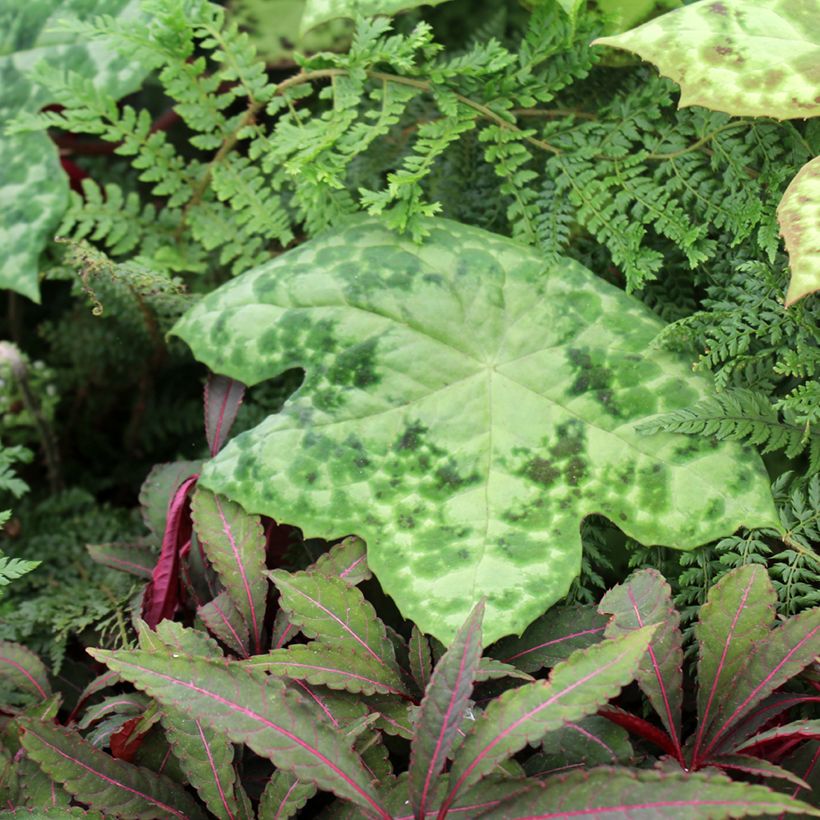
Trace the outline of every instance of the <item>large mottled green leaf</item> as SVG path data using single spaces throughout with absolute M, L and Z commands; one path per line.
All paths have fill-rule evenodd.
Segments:
M 746 525 L 780 527 L 761 460 L 750 448 L 664 433 L 641 436 L 633 428 L 645 416 L 686 406 L 709 394 L 709 384 L 692 374 L 688 359 L 649 347 L 663 325 L 639 303 L 569 259 L 547 266 L 539 252 L 485 231 L 444 220 L 429 220 L 427 241 L 419 246 L 386 230 L 375 220 L 361 217 L 238 278 L 203 298 L 174 328 L 211 369 L 253 385 L 294 366 L 306 368 L 305 382 L 278 414 L 233 439 L 202 471 L 201 484 L 240 502 L 245 509 L 300 526 L 307 536 L 337 537 L 356 532 L 368 543 L 368 564 L 404 614 L 424 631 L 448 642 L 480 597 L 487 596 L 486 642 L 519 631 L 565 594 L 581 565 L 580 522 L 586 514 L 603 513 L 640 542 L 689 549 Z
M 403 10 L 423 5 L 438 5 L 448 0 L 306 0 L 300 24 L 300 29 L 303 34 L 319 25 L 338 18 L 354 18 L 358 16 L 391 15 Z
M 804 165 L 788 186 L 778 207 L 777 214 L 781 232 L 790 258 L 791 277 L 785 300 L 787 307 L 805 296 L 820 290 L 820 156 Z M 818 26 L 820 26 L 820 11 L 818 11 Z M 820 90 L 820 77 L 817 85 Z
M 162 707 L 169 706 L 226 735 L 231 741 L 245 743 L 256 753 L 271 760 L 277 767 L 287 769 L 300 778 L 354 802 L 381 817 L 385 815 L 360 758 L 351 748 L 351 741 L 323 720 L 317 720 L 315 707 L 278 679 L 218 660 L 136 650 L 89 650 L 92 655 L 159 702 Z
M 42 60 L 54 67 L 81 72 L 96 86 L 116 96 L 121 96 L 136 88 L 147 72 L 139 62 L 117 54 L 101 43 L 90 43 L 72 33 L 55 31 L 56 24 L 65 19 L 86 19 L 102 13 L 128 18 L 139 15 L 139 0 L 38 0 L 31 2 L 0 0 L 0 173 L 0 247 L 4 248 L 0 262 L 0 288 L 7 288 L 39 301 L 38 258 L 51 233 L 56 227 L 68 202 L 68 181 L 60 166 L 57 149 L 44 133 L 5 135 L 7 123 L 21 112 L 36 112 L 50 100 L 47 90 L 29 79 L 28 72 Z
M 27 753 L 48 775 L 85 804 L 102 810 L 123 820 L 148 820 L 159 817 L 195 820 L 205 816 L 184 789 L 163 776 L 114 758 L 96 748 L 78 734 L 49 723 L 25 719 L 20 721 L 23 731 L 21 742 Z
M 680 106 L 698 105 L 736 115 L 769 116 L 779 119 L 806 118 L 820 114 L 820 17 L 815 0 L 701 0 L 661 16 L 623 34 L 600 38 L 594 42 L 630 51 L 655 64 L 661 72 L 681 85 Z
M 502 803 L 482 816 L 488 820 L 513 820 L 517 818 L 556 818 L 581 816 L 591 818 L 652 818 L 656 820 L 718 820 L 760 815 L 777 815 L 783 812 L 805 812 L 804 817 L 820 816 L 820 812 L 807 804 L 763 786 L 734 782 L 725 777 L 705 774 L 673 774 L 655 771 L 633 771 L 623 768 L 598 768 L 550 778 L 542 783 L 533 783 L 531 789 Z

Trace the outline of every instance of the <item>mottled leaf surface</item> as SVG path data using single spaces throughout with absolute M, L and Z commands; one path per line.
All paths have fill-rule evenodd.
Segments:
M 787 0 L 701 0 L 661 16 L 623 34 L 600 38 L 594 42 L 630 51 L 655 64 L 661 72 L 681 85 L 680 106 L 698 105 L 735 115 L 770 116 L 780 119 L 813 117 L 820 114 L 820 96 L 818 92 L 818 66 L 820 62 L 820 28 L 816 3 Z
M 424 5 L 438 5 L 448 0 L 306 0 L 300 24 L 300 29 L 303 34 L 323 23 L 342 17 L 353 18 L 359 16 L 392 15 L 402 10 Z
M 246 509 L 300 526 L 307 537 L 358 534 L 368 543 L 368 564 L 404 614 L 426 632 L 448 642 L 478 600 L 487 596 L 487 643 L 520 630 L 566 593 L 581 564 L 580 521 L 588 514 L 601 512 L 638 541 L 688 549 L 743 526 L 779 526 L 760 456 L 736 444 L 660 433 L 641 437 L 633 427 L 646 416 L 687 406 L 710 392 L 685 357 L 649 348 L 662 324 L 642 305 L 569 259 L 548 267 L 538 252 L 488 232 L 444 220 L 428 221 L 429 238 L 421 247 L 390 232 L 373 219 L 361 217 L 230 282 L 202 299 L 174 328 L 212 370 L 253 385 L 292 367 L 305 367 L 305 381 L 280 412 L 230 442 L 203 470 L 202 484 L 238 501 Z
M 777 210 L 779 225 L 790 259 L 791 276 L 785 300 L 788 307 L 806 295 L 820 291 L 820 156 L 803 166 L 787 188 Z M 820 12 L 818 12 L 818 26 L 820 26 Z M 820 89 L 820 77 L 816 86 Z
M 68 181 L 60 166 L 57 149 L 47 135 L 39 133 L 5 134 L 5 126 L 20 112 L 35 113 L 50 101 L 48 91 L 30 79 L 27 73 L 43 60 L 53 67 L 76 71 L 88 77 L 90 82 L 118 97 L 135 89 L 148 71 L 138 62 L 117 54 L 100 42 L 90 43 L 73 33 L 55 32 L 55 25 L 61 20 L 93 17 L 102 13 L 125 19 L 138 15 L 139 3 L 135 0 L 41 0 L 35 2 L 0 0 L 0 86 L 2 93 L 0 100 L 0 244 L 4 251 L 0 262 L 0 289 L 8 288 L 39 302 L 38 263 L 40 254 L 68 204 Z
M 614 615 L 606 631 L 607 638 L 622 635 L 651 624 L 658 625 L 636 675 L 636 680 L 669 733 L 677 753 L 681 758 L 681 714 L 683 694 L 683 648 L 679 614 L 673 605 L 671 589 L 661 574 L 652 568 L 635 572 L 622 584 L 615 586 L 604 595 L 599 606 L 600 612 Z
M 761 815 L 777 815 L 785 811 L 806 812 L 805 816 L 820 816 L 820 812 L 807 804 L 762 786 L 734 782 L 724 777 L 702 774 L 671 774 L 652 771 L 630 771 L 626 769 L 599 768 L 550 778 L 542 783 L 537 783 L 528 791 L 503 803 L 481 817 L 493 820 L 511 820 L 515 818 L 559 818 L 579 816 L 605 818 L 641 817 L 674 820 L 716 820 Z

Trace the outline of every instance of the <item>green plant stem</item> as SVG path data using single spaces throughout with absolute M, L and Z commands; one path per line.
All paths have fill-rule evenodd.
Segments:
M 752 120 L 744 119 L 726 123 L 722 126 L 705 135 L 687 147 L 672 152 L 662 153 L 652 152 L 647 155 L 647 159 L 658 160 L 671 160 L 701 148 L 722 132 L 743 126 L 744 127 L 753 124 Z

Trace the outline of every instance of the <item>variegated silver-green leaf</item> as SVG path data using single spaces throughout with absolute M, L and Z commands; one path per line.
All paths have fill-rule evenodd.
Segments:
M 820 13 L 816 0 L 701 0 L 656 18 L 634 29 L 615 36 L 600 38 L 594 42 L 633 52 L 656 65 L 662 73 L 681 85 L 680 106 L 698 105 L 736 115 L 771 116 L 779 119 L 806 118 L 820 114 Z
M 52 66 L 81 72 L 98 87 L 120 96 L 134 89 L 147 72 L 139 62 L 117 54 L 102 43 L 90 43 L 75 34 L 56 30 L 60 21 L 89 18 L 104 13 L 114 16 L 133 17 L 139 13 L 139 0 L 0 0 L 0 184 L 0 247 L 4 248 L 0 262 L 0 289 L 7 288 L 39 301 L 38 258 L 51 232 L 55 229 L 68 202 L 68 181 L 60 167 L 57 150 L 46 135 L 37 133 L 5 135 L 5 126 L 20 112 L 35 113 L 49 101 L 48 90 L 29 79 L 29 72 L 42 60 Z
M 293 367 L 305 367 L 305 381 L 280 412 L 230 442 L 202 471 L 202 484 L 239 501 L 248 510 L 301 526 L 307 537 L 358 534 L 368 542 L 368 564 L 404 614 L 426 632 L 447 641 L 478 599 L 488 596 L 487 642 L 518 632 L 564 594 L 581 566 L 580 521 L 591 512 L 605 515 L 638 541 L 688 549 L 744 526 L 779 526 L 762 462 L 755 453 L 736 444 L 666 434 L 638 435 L 634 425 L 649 415 L 689 405 L 710 391 L 679 356 L 649 348 L 662 324 L 642 305 L 569 259 L 549 267 L 536 252 L 507 239 L 446 220 L 429 220 L 429 240 L 419 246 L 386 230 L 376 220 L 359 218 L 238 278 L 204 298 L 175 327 L 209 368 L 252 385 Z

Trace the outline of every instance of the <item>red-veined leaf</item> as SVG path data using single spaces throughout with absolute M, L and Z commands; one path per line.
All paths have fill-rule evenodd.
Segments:
M 206 633 L 202 631 L 186 627 L 177 622 L 166 620 L 157 625 L 156 630 L 150 630 L 143 622 L 137 621 L 137 629 L 140 648 L 151 650 L 161 650 L 166 648 L 194 656 L 200 656 L 214 658 L 223 658 L 223 653 L 217 642 Z
M 204 398 L 205 430 L 211 456 L 215 456 L 225 443 L 242 402 L 246 386 L 240 382 L 221 375 L 210 374 L 205 385 Z
M 407 701 L 392 697 L 385 697 L 375 696 L 367 699 L 367 709 L 372 713 L 378 715 L 378 720 L 374 723 L 375 727 L 386 734 L 401 737 L 407 740 L 412 740 L 414 736 L 415 718 L 418 708 Z
M 506 664 L 493 658 L 486 657 L 482 657 L 479 663 L 479 667 L 476 674 L 476 683 L 507 678 L 529 681 L 534 680 L 531 675 L 510 664 Z
M 820 812 L 807 805 L 763 786 L 734 782 L 720 775 L 690 774 L 603 767 L 551 777 L 542 782 L 535 781 L 529 790 L 501 804 L 482 816 L 482 820 L 545 820 L 553 818 L 584 817 L 600 818 L 639 817 L 675 820 L 715 820 L 802 810 L 809 816 L 820 816 Z
M 791 708 L 820 702 L 820 695 L 807 695 L 790 692 L 776 692 L 762 701 L 741 720 L 731 727 L 725 734 L 715 750 L 717 754 L 727 753 L 740 747 L 744 741 L 756 733 L 776 717 Z
M 246 658 L 250 656 L 250 649 L 248 627 L 227 592 L 222 592 L 213 600 L 197 609 L 197 614 L 209 631 L 221 641 L 227 647 L 241 657 Z
M 50 777 L 33 761 L 23 757 L 17 764 L 17 773 L 19 786 L 22 794 L 24 804 L 27 808 L 40 810 L 55 807 L 67 808 L 71 801 L 71 795 Z M 5 784 L 5 780 L 0 778 L 0 783 Z
M 757 565 L 748 565 L 731 571 L 709 590 L 706 603 L 701 607 L 696 632 L 699 648 L 698 671 L 699 688 L 697 701 L 699 721 L 692 756 L 693 762 L 697 765 L 703 743 L 709 738 L 710 730 L 716 716 L 718 704 L 728 689 L 734 686 L 733 682 L 756 642 L 766 637 L 773 619 L 776 594 L 765 569 Z
M 373 576 L 367 564 L 366 557 L 366 546 L 363 540 L 354 535 L 344 539 L 318 558 L 307 570 L 331 577 L 336 577 L 351 585 L 357 585 Z M 285 609 L 279 609 L 276 614 L 271 641 L 271 648 L 279 649 L 286 645 L 300 630 L 291 621 Z
M 811 786 L 813 792 L 808 792 L 800 787 L 794 788 L 791 792 L 792 797 L 812 801 L 816 806 L 820 787 L 820 742 L 811 741 L 802 745 L 781 762 L 782 767 L 787 768 Z M 800 820 L 799 815 L 788 813 L 780 816 L 779 820 L 793 819 Z
M 80 730 L 85 730 L 97 722 L 112 714 L 139 715 L 145 710 L 149 703 L 148 699 L 144 695 L 137 693 L 128 693 L 130 694 L 113 695 L 88 708 L 77 726 Z
M 82 802 L 124 820 L 150 820 L 157 817 L 190 820 L 203 817 L 203 813 L 183 789 L 165 777 L 116 759 L 97 749 L 76 733 L 48 723 L 42 723 L 29 719 L 19 721 L 23 731 L 21 742 L 27 753 L 46 773 Z
M 682 636 L 679 625 L 680 617 L 672 602 L 671 589 L 661 574 L 653 569 L 645 569 L 634 573 L 623 583 L 612 588 L 603 597 L 599 605 L 599 612 L 614 616 L 605 631 L 606 637 L 613 637 L 639 629 L 648 624 L 658 624 L 645 656 L 642 660 L 636 676 L 636 681 L 669 733 L 678 761 L 682 763 L 681 740 L 681 713 L 683 690 L 682 666 L 683 662 Z
M 601 641 L 609 619 L 601 615 L 591 606 L 554 607 L 529 626 L 520 637 L 505 638 L 488 649 L 487 654 L 505 663 L 511 664 L 528 673 L 533 673 L 545 667 L 551 667 L 564 660 L 574 651 Z
M 747 740 L 742 744 L 738 744 L 737 751 L 744 751 L 760 745 L 787 738 L 798 737 L 805 739 L 820 739 L 820 720 L 799 720 L 771 728 Z
M 482 649 L 482 620 L 484 613 L 484 604 L 482 600 L 474 608 L 464 625 L 458 630 L 450 647 L 434 668 L 417 716 L 415 736 L 411 748 L 408 781 L 411 803 L 418 818 L 423 818 L 430 802 L 435 784 L 446 762 L 470 699 Z
M 372 577 L 372 573 L 367 563 L 365 542 L 356 536 L 349 536 L 334 546 L 327 552 L 322 554 L 308 569 L 326 576 L 337 577 L 349 584 L 354 586 Z
M 368 708 L 362 699 L 355 699 L 343 693 L 330 691 L 321 687 L 317 687 L 300 680 L 295 680 L 291 682 L 305 698 L 306 702 L 315 712 L 319 719 L 329 722 L 335 729 L 342 730 L 359 721 L 368 714 Z
M 209 560 L 216 570 L 228 594 L 248 626 L 252 646 L 256 652 L 261 651 L 268 582 L 263 574 L 266 558 L 266 542 L 260 518 L 247 513 L 236 503 L 199 487 L 193 498 L 192 513 L 198 538 Z
M 325 643 L 363 653 L 388 670 L 400 674 L 395 661 L 395 649 L 373 607 L 357 587 L 348 585 L 340 579 L 309 572 L 288 573 L 281 570 L 267 573 L 279 590 L 281 597 L 281 606 L 286 610 L 291 621 L 295 623 L 307 637 L 319 639 Z
M 105 689 L 116 684 L 119 680 L 119 676 L 114 672 L 107 670 L 89 683 L 82 691 L 66 723 L 71 723 L 75 721 L 77 716 L 87 701 L 96 694 Z
M 244 743 L 258 754 L 269 759 L 279 768 L 287 769 L 299 777 L 351 801 L 382 818 L 388 818 L 359 758 L 350 747 L 350 740 L 325 723 L 316 720 L 316 710 L 308 705 L 302 696 L 278 679 L 218 660 L 168 655 L 138 650 L 103 651 L 89 650 L 92 655 L 157 700 L 163 706 L 171 706 L 226 735 L 234 742 Z
M 744 664 L 729 685 L 722 689 L 714 721 L 704 736 L 702 755 L 694 760 L 704 760 L 708 758 L 724 735 L 736 722 L 744 717 L 760 702 L 813 661 L 820 651 L 820 608 L 813 608 L 794 616 L 771 631 L 767 637 L 755 643 Z
M 152 578 L 152 571 L 156 561 L 156 555 L 154 551 L 149 545 L 142 543 L 113 542 L 102 544 L 90 544 L 86 547 L 90 556 L 96 563 L 134 575 L 141 578 L 148 579 Z
M 331 689 L 371 695 L 378 693 L 409 697 L 399 675 L 393 670 L 375 661 L 369 656 L 354 650 L 325 645 L 318 641 L 307 644 L 296 644 L 284 649 L 274 650 L 267 654 L 254 656 L 242 664 L 248 667 L 261 670 L 279 677 L 303 680 L 315 685 L 324 685 Z
M 51 688 L 46 667 L 36 654 L 20 644 L 0 640 L 0 679 L 4 679 L 10 683 L 12 687 L 19 691 L 29 693 L 40 699 L 46 699 L 51 693 Z
M 737 754 L 716 757 L 711 764 L 728 771 L 738 771 L 755 777 L 784 779 L 797 785 L 802 788 L 811 788 L 799 776 L 771 762 L 751 755 Z
M 152 628 L 163 619 L 172 617 L 179 601 L 179 576 L 180 552 L 190 540 L 192 531 L 189 500 L 188 496 L 195 486 L 198 476 L 195 475 L 183 480 L 169 502 L 165 528 L 159 558 L 152 574 L 152 579 L 146 587 L 142 606 L 143 618 Z
M 443 818 L 447 809 L 462 790 L 492 772 L 495 767 L 527 745 L 538 742 L 547 732 L 592 713 L 620 692 L 621 688 L 632 680 L 654 631 L 653 625 L 577 651 L 567 660 L 554 667 L 548 680 L 530 683 L 504 693 L 488 706 L 462 744 L 455 758 L 451 771 L 450 790 L 438 817 Z
M 633 754 L 628 734 L 624 729 L 598 715 L 592 715 L 576 721 L 569 721 L 562 727 L 548 733 L 542 743 L 541 751 L 528 759 L 524 765 L 525 773 L 531 777 L 541 777 L 545 775 L 578 766 L 613 765 L 628 762 Z
M 409 644 L 409 667 L 411 675 L 420 691 L 424 692 L 430 679 L 433 667 L 432 658 L 429 642 L 426 637 L 414 623 L 412 629 Z
M 296 815 L 316 793 L 316 786 L 312 783 L 301 781 L 289 772 L 282 770 L 276 770 L 272 775 L 266 786 L 259 803 L 258 816 L 267 820 L 286 820 Z

